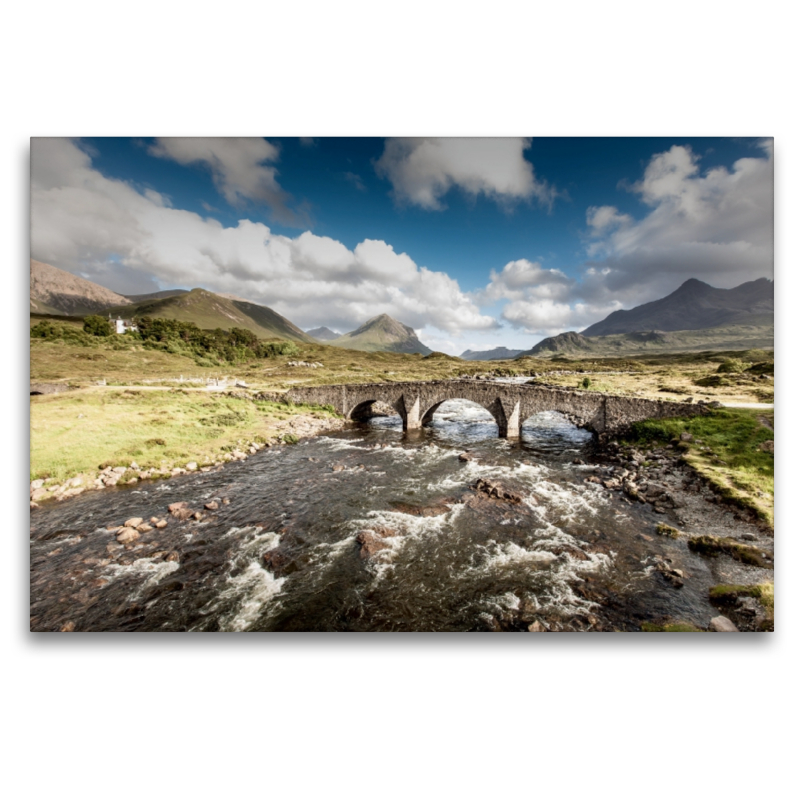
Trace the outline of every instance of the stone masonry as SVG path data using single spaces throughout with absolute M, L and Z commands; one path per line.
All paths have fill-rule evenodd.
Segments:
M 463 379 L 421 382 L 336 385 L 294 388 L 286 392 L 285 399 L 290 402 L 332 406 L 347 419 L 365 419 L 370 417 L 373 403 L 382 402 L 394 408 L 402 418 L 404 431 L 414 431 L 429 423 L 438 407 L 447 400 L 462 399 L 475 402 L 487 409 L 496 420 L 501 438 L 519 438 L 523 422 L 532 415 L 546 411 L 561 412 L 577 426 L 591 430 L 600 435 L 615 434 L 644 419 L 699 415 L 709 413 L 705 405 L 619 396 L 587 391 L 583 392 L 539 386 Z

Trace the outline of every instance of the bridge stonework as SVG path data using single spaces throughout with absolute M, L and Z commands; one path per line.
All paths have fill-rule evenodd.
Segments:
M 394 408 L 402 418 L 404 431 L 416 430 L 429 423 L 438 407 L 447 400 L 460 399 L 472 401 L 486 408 L 497 422 L 500 438 L 519 438 L 523 422 L 532 415 L 546 411 L 560 412 L 578 426 L 591 430 L 600 435 L 620 433 L 633 423 L 644 419 L 699 415 L 709 413 L 705 405 L 613 395 L 587 391 L 583 392 L 524 384 L 515 384 L 465 379 L 419 382 L 336 385 L 292 388 L 284 397 L 291 402 L 332 406 L 347 419 L 365 419 L 370 417 L 373 403 L 382 402 Z

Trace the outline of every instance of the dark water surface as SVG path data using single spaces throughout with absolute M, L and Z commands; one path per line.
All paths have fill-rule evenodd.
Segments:
M 78 630 L 206 631 L 281 630 L 525 630 L 536 621 L 553 630 L 636 630 L 644 620 L 674 617 L 705 626 L 714 612 L 707 602 L 708 569 L 683 543 L 651 535 L 658 518 L 648 507 L 623 503 L 618 496 L 584 481 L 588 468 L 572 464 L 573 458 L 591 458 L 592 437 L 553 412 L 528 420 L 520 444 L 500 440 L 489 413 L 463 400 L 442 405 L 431 427 L 412 438 L 403 434 L 398 417 L 377 418 L 354 429 L 268 450 L 220 470 L 83 495 L 31 511 L 31 630 L 58 630 L 69 622 Z M 166 517 L 169 526 L 145 534 L 131 549 L 124 549 L 105 528 L 135 517 Z M 524 503 L 462 502 L 477 497 L 470 487 L 479 478 L 494 480 L 524 497 Z M 168 504 L 186 500 L 192 509 L 224 496 L 231 500 L 200 522 L 181 522 L 166 514 Z M 663 556 L 694 578 L 679 590 L 669 585 L 653 566 Z M 365 559 L 356 536 L 365 529 L 382 531 L 386 547 Z M 465 464 L 457 456 L 467 448 L 478 458 Z M 419 516 L 419 509 L 434 504 L 436 516 Z

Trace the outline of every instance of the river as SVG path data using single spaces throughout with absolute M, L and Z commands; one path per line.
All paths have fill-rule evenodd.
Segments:
M 31 630 L 99 631 L 443 631 L 520 630 L 638 630 L 643 621 L 675 617 L 704 627 L 715 612 L 706 599 L 713 580 L 705 561 L 688 550 L 685 543 L 652 534 L 664 517 L 585 480 L 593 457 L 593 437 L 552 412 L 527 420 L 520 443 L 498 439 L 496 425 L 488 412 L 466 401 L 450 401 L 439 408 L 432 425 L 411 437 L 402 432 L 399 417 L 380 417 L 339 432 L 269 449 L 215 471 L 84 494 L 62 503 L 49 503 L 31 511 Z M 138 541 L 124 548 L 107 529 L 131 517 L 167 519 L 167 527 L 144 533 Z M 215 500 L 219 507 L 200 521 L 180 521 L 167 514 L 167 506 L 179 500 L 196 510 Z M 523 499 L 516 503 L 494 500 L 472 488 L 479 479 L 496 482 Z M 656 568 L 664 559 L 693 578 L 678 590 Z M 458 458 L 468 450 L 471 461 Z

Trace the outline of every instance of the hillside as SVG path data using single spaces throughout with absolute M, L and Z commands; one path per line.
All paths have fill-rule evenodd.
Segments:
M 371 352 L 420 353 L 426 356 L 433 351 L 420 342 L 413 329 L 395 320 L 388 315 L 383 314 L 369 320 L 357 329 L 329 342 L 331 346 Z
M 688 279 L 676 291 L 661 299 L 627 310 L 616 311 L 603 320 L 585 329 L 581 335 L 589 337 L 629 333 L 640 331 L 687 331 L 738 325 L 772 325 L 774 313 L 774 283 L 766 278 L 761 278 L 730 289 L 718 289 L 696 279 Z
M 520 350 L 509 349 L 501 346 L 491 350 L 479 351 L 466 350 L 460 356 L 461 359 L 468 360 L 479 360 L 483 361 L 494 360 L 503 360 L 512 359 L 524 352 Z
M 137 303 L 151 300 L 164 299 L 175 296 L 183 295 L 188 293 L 188 290 L 182 289 L 173 289 L 171 290 L 165 290 L 146 294 L 134 295 L 126 295 L 127 299 L 133 303 Z
M 774 327 L 770 325 L 735 325 L 696 330 L 674 331 L 646 331 L 590 337 L 574 332 L 567 332 L 545 339 L 529 350 L 522 352 L 519 357 L 529 356 L 546 358 L 558 355 L 578 357 L 594 356 L 598 357 L 709 351 L 720 350 L 771 349 L 774 345 Z
M 44 263 L 30 259 L 30 312 L 50 314 L 81 315 L 95 313 L 102 311 L 110 306 L 126 306 L 130 301 L 126 297 L 73 274 Z
M 149 300 L 108 309 L 109 313 L 127 318 L 149 316 L 192 322 L 204 329 L 229 329 L 236 327 L 250 330 L 262 338 L 276 338 L 307 342 L 314 340 L 288 320 L 267 307 L 239 300 L 230 300 L 202 289 L 193 289 L 187 293 L 154 300 Z
M 318 341 L 330 341 L 338 338 L 342 335 L 326 327 L 319 327 L 305 332 Z

